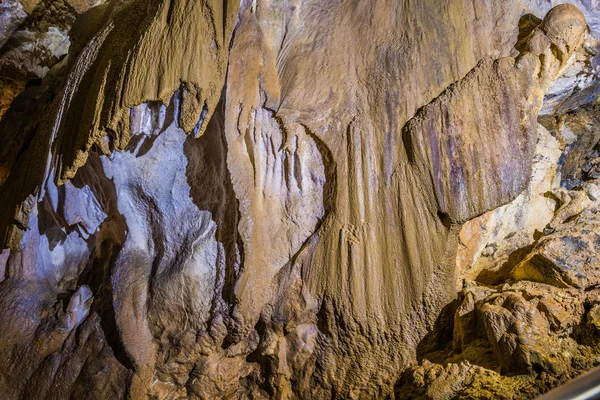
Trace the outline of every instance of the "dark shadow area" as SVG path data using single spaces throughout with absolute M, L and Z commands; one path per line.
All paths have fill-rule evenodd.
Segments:
M 77 281 L 77 286 L 88 285 L 92 291 L 94 299 L 89 313 L 95 312 L 100 318 L 100 323 L 104 336 L 116 359 L 125 367 L 130 370 L 134 370 L 134 366 L 122 342 L 118 331 L 113 301 L 114 296 L 111 276 L 115 261 L 125 242 L 127 227 L 124 217 L 119 213 L 117 205 L 117 193 L 113 182 L 106 177 L 100 158 L 95 152 L 90 152 L 87 163 L 79 169 L 76 175 L 71 181 L 75 187 L 80 188 L 88 185 L 99 202 L 107 216 L 95 234 L 91 236 L 88 245 L 90 247 L 91 257 Z
M 259 364 L 264 377 L 265 376 L 269 377 L 276 376 L 278 371 L 278 361 L 277 357 L 266 355 L 263 349 L 259 346 L 256 350 L 251 353 L 246 357 L 246 361 Z M 276 396 L 277 389 L 273 384 L 272 380 L 266 379 L 261 382 L 257 382 L 260 388 L 264 390 L 272 397 Z M 262 315 L 255 327 L 256 330 L 260 338 L 266 337 L 268 333 L 267 324 Z
M 536 244 L 535 242 L 533 244 L 517 249 L 510 254 L 507 261 L 495 269 L 483 269 L 476 278 L 476 281 L 484 285 L 495 286 L 507 281 L 513 268 L 522 261 L 523 261 L 528 254 L 532 251 Z
M 460 304 L 460 299 L 457 298 L 443 308 L 435 322 L 433 327 L 417 345 L 417 360 L 420 361 L 425 358 L 427 354 L 447 348 L 452 343 L 454 324 L 454 316 L 456 311 Z
M 37 133 L 40 122 L 40 117 L 30 117 L 41 115 L 50 101 L 48 94 L 40 93 L 40 86 L 31 86 L 19 94 L 12 102 L 10 106 L 0 121 L 0 168 L 7 170 L 5 172 L 0 170 L 0 186 L 3 179 L 10 173 L 13 166 L 29 147 L 31 142 Z
M 234 287 L 243 251 L 241 240 L 237 228 L 239 217 L 238 205 L 227 164 L 227 147 L 224 129 L 224 98 L 223 94 L 208 124 L 205 133 L 197 139 L 189 135 L 184 144 L 184 153 L 188 161 L 186 169 L 187 181 L 190 187 L 190 195 L 195 205 L 201 210 L 205 210 L 210 212 L 217 226 L 216 239 L 223 246 L 225 254 L 225 271 L 219 271 L 220 266 L 216 265 L 218 277 L 224 276 L 224 282 L 217 282 L 217 286 L 223 285 L 222 298 L 232 306 L 235 302 Z M 214 302 L 212 309 L 213 314 L 217 312 L 218 305 Z
M 542 23 L 542 19 L 539 18 L 532 14 L 525 14 L 520 18 L 518 26 L 519 28 L 519 33 L 517 41 L 515 45 L 515 49 L 521 53 L 527 51 L 526 46 L 529 39 L 535 29 Z
M 597 346 L 600 342 L 600 329 L 593 322 L 594 317 L 589 313 L 592 312 L 593 304 L 588 301 L 584 302 L 584 314 L 579 324 L 573 327 L 573 337 L 577 342 L 578 344 L 592 347 Z

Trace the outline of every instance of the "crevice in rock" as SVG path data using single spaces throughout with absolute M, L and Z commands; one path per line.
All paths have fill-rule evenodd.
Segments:
M 79 276 L 76 286 L 88 285 L 92 291 L 95 299 L 89 312 L 94 312 L 98 315 L 100 325 L 107 343 L 115 357 L 124 367 L 131 371 L 135 369 L 133 362 L 130 358 L 121 340 L 116 320 L 113 302 L 114 296 L 111 280 L 112 269 L 115 260 L 120 252 L 125 241 L 127 226 L 123 217 L 119 212 L 117 206 L 117 193 L 113 182 L 105 176 L 99 156 L 95 153 L 90 153 L 88 161 L 84 167 L 80 169 L 72 181 L 76 187 L 91 185 L 92 192 L 99 200 L 108 216 L 88 242 L 93 250 L 92 255 L 87 264 Z

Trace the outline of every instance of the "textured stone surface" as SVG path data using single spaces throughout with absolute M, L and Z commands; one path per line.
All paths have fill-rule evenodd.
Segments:
M 600 254 L 600 219 L 595 212 L 588 211 L 577 216 L 575 221 L 560 225 L 553 233 L 539 240 L 532 252 L 518 265 L 512 273 L 512 277 L 517 280 L 524 279 L 552 284 L 559 287 L 572 286 L 585 289 L 600 284 L 600 260 L 598 254 Z
M 597 12 L 600 11 L 600 2 L 597 0 L 575 0 L 571 1 L 557 0 L 527 0 L 533 9 L 539 12 L 544 13 L 548 11 L 552 8 L 560 4 L 569 3 L 576 5 L 579 8 L 585 13 L 588 23 L 593 34 L 597 37 L 600 35 L 600 14 Z
M 22 4 L 16 0 L 8 0 L 2 2 L 0 5 L 0 48 L 2 47 L 18 27 L 20 23 L 24 20 L 27 14 L 23 9 Z
M 26 85 L 34 85 L 49 72 L 50 68 L 67 55 L 71 43 L 68 33 L 77 15 L 96 5 L 102 4 L 106 0 L 85 0 L 77 1 L 55 0 L 7 0 L 0 3 L 0 119 L 18 94 L 24 90 Z M 4 179 L 0 175 L 0 183 Z
M 543 126 L 538 125 L 538 140 L 536 146 L 529 186 L 511 203 L 469 221 L 462 228 L 459 238 L 460 242 L 457 255 L 458 283 L 460 290 L 465 279 L 472 281 L 478 279 L 489 284 L 498 284 L 506 280 L 509 268 L 517 256 L 535 241 L 535 237 L 553 220 L 556 207 L 556 199 L 545 194 L 560 187 L 560 174 L 557 168 L 562 152 L 560 144 Z
M 580 227 L 592 221 L 599 194 L 594 180 L 593 119 L 586 113 L 575 153 L 586 154 L 590 163 L 568 163 L 582 188 L 560 188 L 560 159 L 567 157 L 564 127 L 555 120 L 537 121 L 541 109 L 549 119 L 594 108 L 596 47 L 585 21 L 596 5 L 553 7 L 524 0 L 387 2 L 363 1 L 332 3 L 292 1 L 129 0 L 108 2 L 80 15 L 70 32 L 68 56 L 52 41 L 41 46 L 52 56 L 23 61 L 16 30 L 5 56 L 14 68 L 44 79 L 15 98 L 0 124 L 0 321 L 8 327 L 0 336 L 0 388 L 5 398 L 354 398 L 483 396 L 501 393 L 531 397 L 591 366 L 596 352 L 595 275 L 569 288 L 556 288 L 557 281 L 532 282 L 534 273 L 520 273 L 529 257 L 550 251 L 573 251 L 553 241 L 576 236 L 594 242 Z M 57 10 L 69 10 L 53 21 L 66 33 L 76 15 L 96 2 L 41 2 L 22 6 L 39 28 Z M 594 248 L 581 247 L 578 261 Z M 538 19 L 523 14 L 543 10 Z M 32 33 L 49 35 L 52 27 Z

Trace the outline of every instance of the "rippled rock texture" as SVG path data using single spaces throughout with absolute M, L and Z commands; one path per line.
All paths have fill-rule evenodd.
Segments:
M 7 1 L 0 6 L 0 73 L 18 86 L 3 85 L 6 110 L 0 122 L 0 316 L 0 392 L 6 399 L 50 399 L 375 398 L 532 397 L 594 365 L 600 334 L 598 287 L 600 139 L 596 97 L 600 89 L 597 31 L 599 5 L 591 0 L 559 5 L 533 1 L 349 1 L 191 0 L 35 1 Z

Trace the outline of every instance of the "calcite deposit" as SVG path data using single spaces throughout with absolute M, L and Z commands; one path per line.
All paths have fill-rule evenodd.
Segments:
M 0 330 L 0 397 L 8 399 L 369 399 L 533 398 L 595 366 L 600 358 L 600 45 L 600 4 L 595 1 L 475 0 L 370 1 L 226 0 L 6 0 L 0 4 Z

